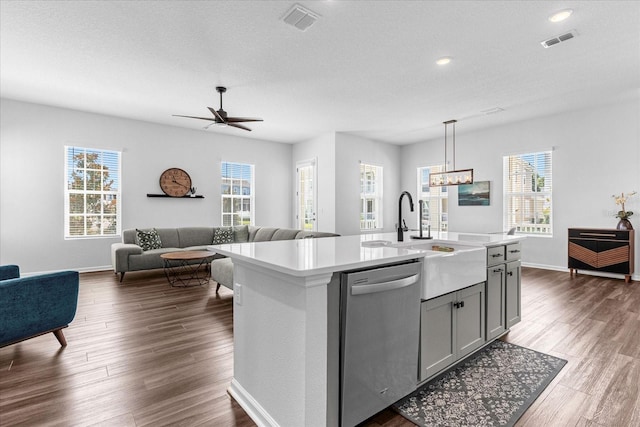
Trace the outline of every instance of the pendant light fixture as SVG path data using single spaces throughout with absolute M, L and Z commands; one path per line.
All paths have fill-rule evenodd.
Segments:
M 445 172 L 430 173 L 429 178 L 430 187 L 434 187 L 454 185 L 469 184 L 473 184 L 473 169 L 455 170 L 455 125 L 458 120 L 449 120 L 442 123 L 445 125 Z M 452 147 L 453 159 L 453 170 L 447 172 L 447 143 L 448 129 L 449 125 L 452 125 L 453 131 L 453 143 Z

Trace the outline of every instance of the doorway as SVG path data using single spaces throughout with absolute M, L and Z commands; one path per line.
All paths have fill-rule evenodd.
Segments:
M 297 228 L 307 231 L 317 231 L 317 217 L 316 213 L 317 189 L 316 159 L 312 159 L 295 163 L 297 176 L 296 183 L 296 216 Z

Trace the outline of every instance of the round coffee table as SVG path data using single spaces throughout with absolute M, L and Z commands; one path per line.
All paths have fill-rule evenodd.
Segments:
M 164 262 L 164 271 L 168 281 L 171 286 L 180 287 L 194 286 L 198 285 L 202 286 L 208 284 L 211 276 L 209 264 L 215 254 L 209 251 L 180 251 L 165 253 L 160 255 Z

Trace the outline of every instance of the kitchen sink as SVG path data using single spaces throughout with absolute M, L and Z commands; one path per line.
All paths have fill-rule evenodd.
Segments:
M 424 260 L 421 296 L 423 300 L 430 299 L 482 282 L 486 280 L 486 248 L 482 246 L 461 245 L 444 241 L 431 241 L 402 246 L 410 248 L 429 251 Z

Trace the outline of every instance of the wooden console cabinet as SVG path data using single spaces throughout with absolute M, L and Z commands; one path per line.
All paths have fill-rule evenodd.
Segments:
M 634 269 L 634 230 L 601 229 L 581 228 L 568 228 L 568 267 L 572 276 L 578 270 L 586 270 L 621 274 L 625 275 L 625 282 L 629 283 Z

